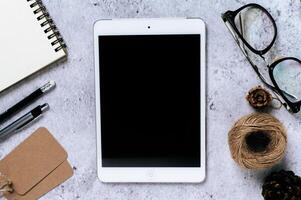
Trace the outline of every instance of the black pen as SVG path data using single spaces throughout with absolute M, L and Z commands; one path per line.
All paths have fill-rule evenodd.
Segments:
M 23 109 L 31 103 L 33 102 L 55 87 L 55 85 L 56 85 L 54 81 L 50 81 L 38 89 L 33 92 L 22 100 L 17 103 L 13 106 L 1 114 L 0 115 L 0 124 L 2 123 L 12 116 L 18 112 Z
M 46 111 L 49 109 L 49 105 L 46 103 L 47 104 L 40 105 L 35 108 L 15 121 L 9 125 L 4 128 L 0 130 L 0 139 L 2 139 L 13 133 L 14 133 L 24 127 L 38 118 Z

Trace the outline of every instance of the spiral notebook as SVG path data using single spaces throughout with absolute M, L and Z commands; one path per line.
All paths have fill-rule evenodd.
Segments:
M 40 0 L 0 0 L 0 92 L 23 79 L 43 68 L 62 59 L 66 58 L 66 53 L 65 44 L 48 12 Z

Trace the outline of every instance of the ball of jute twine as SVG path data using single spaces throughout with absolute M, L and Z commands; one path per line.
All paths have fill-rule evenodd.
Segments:
M 282 124 L 279 120 L 272 116 L 268 114 L 264 113 L 254 113 L 243 117 L 236 122 L 230 131 L 228 136 L 228 140 L 232 157 L 239 165 L 245 168 L 252 169 L 258 169 L 267 168 L 272 166 L 276 164 L 284 157 L 285 151 L 287 144 L 287 138 L 286 131 Z M 265 147 L 258 150 L 256 150 L 257 143 L 260 143 L 264 141 Z M 249 138 L 251 138 L 251 143 L 249 142 Z M 252 140 L 252 136 L 256 140 Z

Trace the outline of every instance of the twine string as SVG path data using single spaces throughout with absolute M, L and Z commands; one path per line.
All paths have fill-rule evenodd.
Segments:
M 12 183 L 10 179 L 6 176 L 0 172 L 0 192 L 2 195 L 6 193 L 10 193 L 13 192 Z

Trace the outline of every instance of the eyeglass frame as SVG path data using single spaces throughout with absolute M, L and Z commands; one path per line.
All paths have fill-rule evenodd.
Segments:
M 281 58 L 276 60 L 270 64 L 268 64 L 263 56 L 265 54 L 271 49 L 275 42 L 277 37 L 277 26 L 275 21 L 271 14 L 263 7 L 258 4 L 252 3 L 243 6 L 238 9 L 234 11 L 229 10 L 222 14 L 222 18 L 225 24 L 234 38 L 236 42 L 249 62 L 256 73 L 263 83 L 276 94 L 278 98 L 281 97 L 285 102 L 280 101 L 285 108 L 289 111 L 295 113 L 299 112 L 301 107 L 301 101 L 293 102 L 288 99 L 285 95 L 294 96 L 280 89 L 274 77 L 273 72 L 276 66 L 280 63 L 286 60 L 293 60 L 300 63 L 301 66 L 301 62 L 298 58 L 292 57 L 287 57 Z M 266 48 L 262 50 L 258 50 L 252 47 L 245 39 L 243 35 L 243 30 L 239 31 L 236 26 L 235 22 L 235 18 L 240 14 L 240 12 L 248 7 L 253 8 L 257 8 L 264 12 L 268 17 L 271 21 L 274 29 L 274 36 L 270 44 Z M 253 63 L 246 50 L 244 46 L 247 46 L 249 50 L 255 54 L 260 56 L 264 60 L 269 71 L 269 75 L 273 85 L 270 85 L 266 80 L 264 76 L 259 72 L 259 68 Z M 242 25 L 239 26 L 242 28 Z

